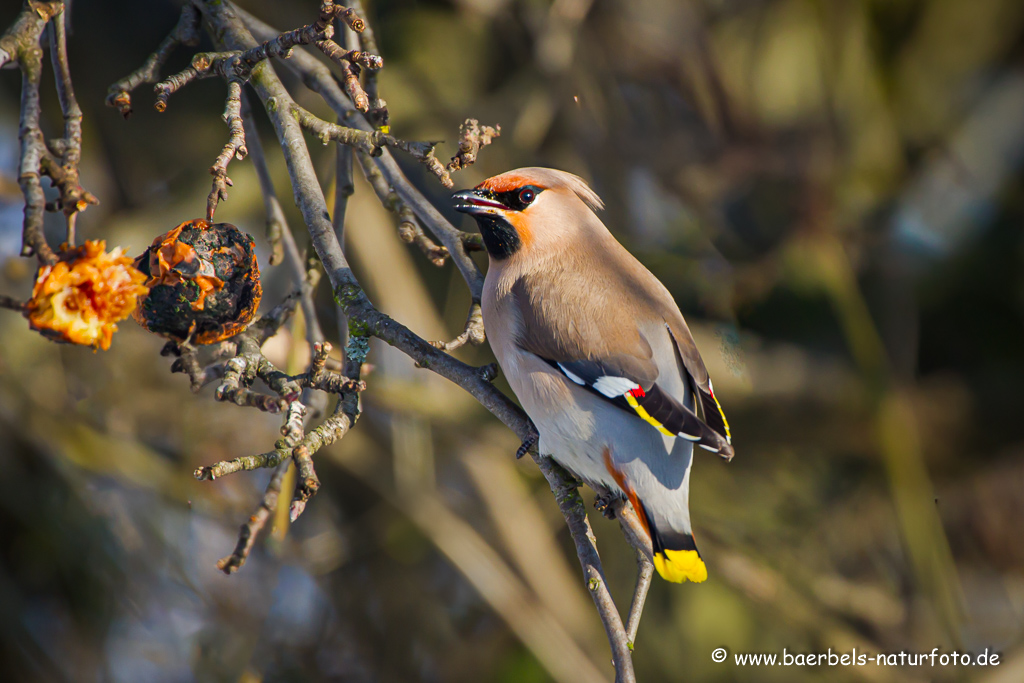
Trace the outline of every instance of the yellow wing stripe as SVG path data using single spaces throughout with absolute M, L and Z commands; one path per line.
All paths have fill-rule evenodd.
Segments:
M 731 434 L 729 425 L 722 408 L 716 396 L 715 396 L 713 392 L 711 394 L 713 399 L 714 399 L 725 429 L 727 441 L 731 444 Z
M 624 396 L 629 404 L 639 416 L 657 429 L 665 435 L 672 437 L 678 436 L 667 429 L 658 421 L 651 416 L 638 402 L 632 394 L 626 393 Z

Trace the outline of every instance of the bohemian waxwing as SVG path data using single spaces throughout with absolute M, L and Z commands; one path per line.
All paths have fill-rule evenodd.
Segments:
M 667 289 L 613 237 L 595 213 L 603 206 L 601 199 L 578 176 L 547 168 L 520 168 L 488 179 L 473 190 L 455 193 L 456 209 L 474 216 L 490 258 L 482 300 L 483 318 L 492 349 L 515 394 L 538 430 L 540 451 L 592 486 L 598 485 L 630 501 L 651 537 L 658 573 L 668 581 L 704 581 L 708 573 L 694 542 L 688 507 L 690 471 L 694 444 L 731 460 L 733 453 L 729 428 L 687 324 Z M 703 420 L 694 413 L 698 396 Z

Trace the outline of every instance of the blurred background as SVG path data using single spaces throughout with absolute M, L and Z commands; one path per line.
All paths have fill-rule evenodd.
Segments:
M 379 80 L 399 138 L 443 140 L 438 157 L 451 157 L 463 118 L 501 125 L 503 133 L 455 183 L 460 189 L 519 165 L 548 165 L 579 173 L 604 197 L 608 227 L 670 288 L 694 331 L 734 431 L 737 459 L 696 458 L 691 507 L 710 578 L 704 585 L 654 583 L 634 650 L 638 681 L 1024 681 L 1024 342 L 1024 4 L 1014 0 L 472 0 L 374 1 L 366 8 L 386 63 Z M 267 485 L 266 470 L 200 483 L 191 474 L 200 465 L 271 449 L 280 423 L 275 417 L 213 401 L 211 386 L 196 396 L 158 353 L 164 342 L 126 321 L 108 353 L 47 343 L 14 312 L 0 311 L 0 678 L 6 681 L 567 681 L 612 676 L 607 645 L 558 509 L 532 461 L 515 462 L 516 438 L 465 394 L 387 348 L 373 347 L 362 420 L 341 443 L 316 455 L 323 488 L 294 527 L 281 514 L 238 575 L 215 570 Z M 172 97 L 167 113 L 155 114 L 148 85 L 135 91 L 135 113 L 127 122 L 103 104 L 107 86 L 139 65 L 175 24 L 179 5 L 171 1 L 74 0 L 70 63 L 85 120 L 83 184 L 103 201 L 79 218 L 79 235 L 140 253 L 159 234 L 204 212 L 209 169 L 225 140 L 222 81 L 199 81 Z M 394 222 L 360 177 L 347 214 L 346 249 L 374 303 L 427 339 L 452 338 L 461 330 L 470 296 L 453 267 L 436 268 L 397 239 Z M 719 645 L 735 652 L 997 650 L 999 668 L 740 667 L 710 661 Z M 33 264 L 18 257 L 22 202 L 17 186 L 19 73 L 0 72 L 0 293 L 28 298 Z M 251 163 L 234 161 L 232 192 L 217 214 L 258 238 L 268 307 L 290 290 L 290 273 L 267 265 L 263 208 Z M 623 611 L 632 592 L 636 562 L 616 525 L 591 512 L 608 579 Z M 312 21 L 319 3 L 245 0 L 240 5 L 285 31 Z M 266 355 L 294 372 L 303 369 L 308 354 L 297 320 L 266 345 Z M 274 178 L 300 246 L 309 245 L 268 123 L 259 113 Z M 449 208 L 449 191 L 399 155 L 410 177 L 458 226 L 475 228 Z M 48 66 L 44 76 L 44 129 L 55 135 L 61 121 Z M 312 144 L 324 187 L 331 192 L 335 149 Z M 337 340 L 329 289 L 321 287 L 318 305 L 327 336 Z M 279 68 L 300 103 L 327 118 L 324 105 Z M 493 360 L 487 347 L 456 352 L 475 365 Z M 20 3 L 8 0 L 0 11 L 0 28 L 11 24 Z M 164 73 L 184 68 L 191 52 L 179 47 Z

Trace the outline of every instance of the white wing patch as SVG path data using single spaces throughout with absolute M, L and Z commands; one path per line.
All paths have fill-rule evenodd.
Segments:
M 559 368 L 566 376 L 568 378 L 576 384 L 581 386 L 585 385 L 585 381 L 577 375 L 565 367 L 562 363 L 558 363 Z
M 593 388 L 600 393 L 609 398 L 616 398 L 623 395 L 632 390 L 639 388 L 640 385 L 626 378 L 609 376 L 601 376 L 593 383 Z

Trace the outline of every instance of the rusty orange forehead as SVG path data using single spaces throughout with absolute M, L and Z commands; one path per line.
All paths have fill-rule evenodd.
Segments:
M 524 175 L 511 173 L 507 173 L 501 175 L 495 176 L 484 181 L 475 189 L 482 189 L 494 192 L 503 192 L 516 190 L 526 185 L 532 185 L 543 188 L 537 180 Z

